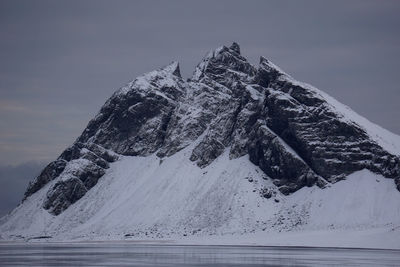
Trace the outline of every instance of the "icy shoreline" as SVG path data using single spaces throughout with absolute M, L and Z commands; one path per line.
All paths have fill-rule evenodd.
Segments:
M 84 237 L 68 240 L 63 240 L 56 238 L 31 239 L 23 241 L 21 240 L 0 240 L 0 245 L 14 243 L 61 243 L 65 244 L 74 243 L 133 243 L 149 245 L 161 245 L 214 246 L 245 246 L 286 247 L 306 247 L 341 248 L 372 249 L 400 249 L 400 227 L 394 228 L 386 227 L 388 228 L 380 228 L 360 230 L 326 230 L 278 232 L 267 232 L 239 235 L 227 235 L 178 237 L 162 239 L 152 238 L 143 239 L 127 238 L 123 239 L 119 236 L 99 237 Z

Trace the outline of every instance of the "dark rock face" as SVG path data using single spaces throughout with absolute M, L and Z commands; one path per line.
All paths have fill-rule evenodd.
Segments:
M 24 199 L 41 189 L 44 185 L 58 177 L 64 169 L 66 165 L 66 161 L 62 159 L 57 159 L 59 160 L 54 161 L 47 165 L 41 173 L 34 181 L 30 182 L 26 191 L 24 195 Z
M 86 194 L 104 174 L 110 163 L 118 159 L 118 155 L 146 156 L 155 153 L 161 158 L 170 156 L 197 141 L 190 157 L 199 167 L 207 166 L 228 149 L 232 159 L 249 154 L 249 160 L 263 170 L 283 194 L 287 195 L 305 186 L 317 185 L 323 188 L 327 183 L 339 181 L 352 172 L 365 168 L 393 179 L 400 192 L 400 158 L 386 151 L 374 141 L 362 127 L 351 121 L 335 109 L 321 92 L 308 85 L 297 82 L 266 59 L 261 57 L 259 67 L 254 67 L 240 53 L 240 46 L 234 42 L 230 47 L 222 47 L 208 54 L 196 68 L 192 78 L 187 81 L 181 79 L 178 63 L 174 63 L 137 78 L 116 92 L 105 104 L 73 145 L 65 150 L 56 161 L 50 163 L 28 188 L 25 194 L 25 199 L 54 180 L 43 206 L 53 214 L 58 215 Z M 268 198 L 273 196 L 268 190 L 261 195 Z
M 287 148 L 280 138 L 276 135 L 266 126 L 258 124 L 254 126 L 254 130 L 251 134 L 248 147 L 250 161 L 257 165 L 271 178 L 275 179 L 274 184 L 278 186 L 283 186 L 280 191 L 286 195 L 304 186 L 310 186 L 314 185 L 318 177 L 296 153 Z
M 261 71 L 258 79 L 262 81 L 270 80 L 266 87 L 273 88 L 266 91 L 266 125 L 277 134 L 299 154 L 302 158 L 313 170 L 317 174 L 332 182 L 340 179 L 346 175 L 358 170 L 366 168 L 390 178 L 399 177 L 400 173 L 399 157 L 389 154 L 373 141 L 361 127 L 353 122 L 345 121 L 339 113 L 334 113 L 325 100 L 316 92 L 306 86 L 301 86 L 289 79 L 283 74 L 271 69 L 267 60 L 262 59 L 260 65 Z M 270 76 L 276 77 L 274 81 Z M 392 167 L 387 168 L 388 164 Z
M 96 118 L 91 121 L 83 133 L 78 139 L 78 142 L 99 144 L 105 148 L 124 155 L 149 155 L 159 149 L 163 143 L 166 135 L 167 128 L 172 116 L 172 114 L 185 92 L 177 63 L 173 63 L 165 68 L 148 74 L 144 77 L 140 77 L 115 93 L 102 108 Z
M 46 201 L 44 202 L 43 207 L 48 210 L 54 215 L 58 215 L 72 204 L 78 200 L 86 194 L 87 190 L 83 184 L 82 181 L 75 177 L 65 181 L 60 181 L 55 184 L 52 190 L 48 192 Z
M 57 178 L 63 178 L 63 181 L 59 181 L 49 189 L 46 200 L 43 207 L 56 215 L 60 213 L 82 197 L 89 189 L 96 185 L 99 178 L 104 175 L 105 169 L 109 168 L 109 163 L 118 159 L 118 155 L 95 144 L 84 144 L 77 142 L 65 150 L 56 161 L 50 163 L 34 181 L 30 183 L 24 197 L 25 199 L 39 190 L 51 181 Z
M 60 176 L 60 181 L 56 182 L 54 186 L 47 191 L 47 198 L 44 204 L 44 208 L 49 210 L 53 214 L 57 215 L 59 214 L 86 194 L 86 192 L 96 185 L 99 178 L 104 175 L 105 171 L 104 168 L 89 160 L 84 158 L 71 160 L 68 165 Z

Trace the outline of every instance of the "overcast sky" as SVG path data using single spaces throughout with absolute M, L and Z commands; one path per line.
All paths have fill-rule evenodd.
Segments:
M 106 100 L 116 89 L 137 76 L 167 64 L 173 60 L 179 60 L 183 76 L 189 77 L 197 64 L 208 50 L 236 41 L 241 45 L 242 54 L 256 65 L 260 56 L 267 57 L 295 78 L 313 85 L 330 94 L 370 120 L 400 135 L 400 31 L 400 1 L 215 1 L 22 1 L 8 1 L 0 0 L 0 165 L 17 165 L 26 162 L 47 162 L 58 156 L 80 133 Z

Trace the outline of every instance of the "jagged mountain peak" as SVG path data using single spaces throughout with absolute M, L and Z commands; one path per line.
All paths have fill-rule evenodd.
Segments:
M 168 101 L 174 101 L 181 96 L 185 94 L 185 90 L 183 84 L 184 82 L 181 76 L 180 71 L 179 62 L 174 61 L 169 64 L 156 70 L 144 74 L 136 78 L 116 91 L 110 99 L 105 104 L 102 109 L 107 109 L 108 106 L 112 106 L 124 101 L 128 98 L 130 98 L 138 94 L 142 96 L 151 95 L 155 94 L 161 97 Z M 104 113 L 101 110 L 96 118 Z
M 228 48 L 233 51 L 234 51 L 238 54 L 240 55 L 241 54 L 240 49 L 240 47 L 238 43 L 234 42 L 233 42 L 231 46 Z
M 130 87 L 141 87 L 145 89 L 148 88 L 154 88 L 159 89 L 163 87 L 174 86 L 174 83 L 182 81 L 179 64 L 177 61 L 174 61 L 169 64 L 156 70 L 148 72 L 141 76 L 140 76 L 133 80 Z
M 114 169 L 127 160 L 133 160 L 136 167 L 144 162 L 153 168 L 146 172 L 147 177 L 140 177 L 141 183 L 148 180 L 153 182 L 161 197 L 168 198 L 160 189 L 181 191 L 179 182 L 172 180 L 170 184 L 162 179 L 174 179 L 179 170 L 162 168 L 164 160 L 174 166 L 182 166 L 194 185 L 189 184 L 185 187 L 193 195 L 200 194 L 195 182 L 206 178 L 214 179 L 217 185 L 222 178 L 224 184 L 229 184 L 229 170 L 215 170 L 219 177 L 209 178 L 206 172 L 214 173 L 213 166 L 231 166 L 230 161 L 240 162 L 250 170 L 237 171 L 230 176 L 250 180 L 249 175 L 259 175 L 259 186 L 267 182 L 268 186 L 254 190 L 255 198 L 277 196 L 282 198 L 304 187 L 318 186 L 322 188 L 342 180 L 357 171 L 365 169 L 395 180 L 395 185 L 400 191 L 400 160 L 398 155 L 389 150 L 370 134 L 370 126 L 361 120 L 354 123 L 354 116 L 342 109 L 339 104 L 310 86 L 296 81 L 267 59 L 261 56 L 259 67 L 254 67 L 241 55 L 239 46 L 235 43 L 229 47 L 223 46 L 209 53 L 197 67 L 192 79 L 187 82 L 182 80 L 178 62 L 173 62 L 166 66 L 138 77 L 117 91 L 104 105 L 94 119 L 90 121 L 80 137 L 54 161 L 48 165 L 30 185 L 25 194 L 25 202 L 37 201 L 36 206 L 53 215 L 61 215 L 67 211 L 71 214 L 81 211 L 70 210 L 72 206 L 83 205 L 81 199 L 88 203 L 93 194 L 101 194 L 101 190 L 107 190 L 107 185 L 117 190 L 119 170 Z M 128 188 L 140 195 L 141 202 L 144 196 L 135 189 L 137 177 L 131 176 L 132 181 Z M 223 196 L 217 195 L 216 201 L 222 201 Z M 179 164 L 171 164 L 178 157 Z M 204 207 L 198 203 L 200 213 Z M 229 197 L 230 192 L 220 193 Z M 221 159 L 229 161 L 221 165 Z M 96 183 L 101 183 L 100 190 Z
M 158 71 L 169 73 L 176 76 L 180 78 L 182 78 L 180 71 L 179 63 L 176 61 L 174 61 L 164 67 L 159 69 Z
M 232 73 L 236 72 L 245 75 L 251 76 L 255 75 L 256 68 L 249 63 L 240 53 L 240 49 L 238 43 L 233 43 L 230 47 L 224 46 L 219 47 L 216 49 L 209 52 L 197 66 L 191 79 L 191 80 L 195 81 L 199 81 L 205 77 L 216 80 L 216 81 L 220 81 L 219 77 L 224 76 L 224 73 L 228 72 Z

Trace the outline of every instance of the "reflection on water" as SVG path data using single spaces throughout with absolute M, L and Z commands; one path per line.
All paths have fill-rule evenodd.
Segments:
M 279 247 L 220 246 L 186 246 L 164 245 L 146 245 L 130 242 L 114 242 L 95 243 L 0 243 L 0 266 L 7 266 L 327 266 L 331 265 L 362 266 L 400 266 L 400 250 L 349 249 L 325 248 Z

